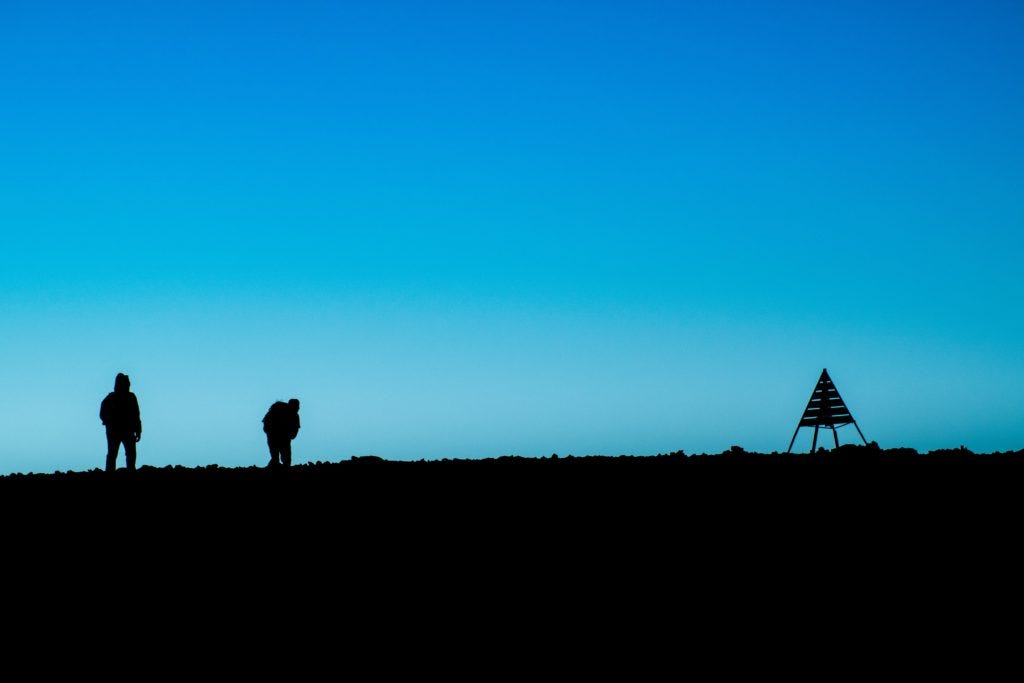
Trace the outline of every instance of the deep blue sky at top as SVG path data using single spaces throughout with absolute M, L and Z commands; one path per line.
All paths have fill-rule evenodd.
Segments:
M 258 419 L 274 398 L 301 397 L 305 427 L 294 447 L 299 461 L 372 453 L 395 458 L 724 450 L 734 443 L 758 450 L 784 449 L 821 368 L 827 367 L 868 437 L 885 446 L 1023 448 L 1024 321 L 1020 264 L 1024 251 L 1024 9 L 1020 2 L 303 2 L 60 2 L 4 0 L 0 5 L 0 306 L 0 471 L 98 467 L 104 446 L 96 411 L 118 370 L 131 374 L 146 426 L 139 462 L 242 465 L 265 462 Z

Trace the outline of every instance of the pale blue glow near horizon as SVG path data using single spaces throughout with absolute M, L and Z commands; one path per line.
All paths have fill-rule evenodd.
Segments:
M 926 450 L 964 445 L 976 451 L 1022 449 L 1024 190 L 1024 9 L 1014 2 L 553 2 L 481 7 L 465 2 L 5 2 L 0 8 L 0 332 L 0 473 L 101 467 L 105 445 L 97 409 L 118 371 L 130 374 L 145 423 L 139 464 L 262 465 L 268 458 L 259 420 L 273 399 L 301 398 L 303 429 L 294 445 L 296 462 L 373 454 L 397 459 L 584 454 L 784 450 L 822 367 L 826 367 L 869 440 Z

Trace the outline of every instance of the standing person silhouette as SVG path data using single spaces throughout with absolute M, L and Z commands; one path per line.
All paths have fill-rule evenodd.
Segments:
M 100 418 L 106 429 L 108 449 L 106 459 L 106 472 L 113 472 L 116 468 L 116 460 L 120 444 L 124 444 L 126 463 L 128 471 L 134 471 L 136 462 L 136 444 L 141 439 L 142 429 L 139 405 L 136 395 L 130 391 L 130 380 L 126 374 L 118 373 L 115 379 L 114 390 L 102 400 L 100 410 Z
M 272 468 L 281 465 L 287 468 L 291 466 L 291 441 L 296 437 L 300 427 L 299 411 L 300 403 L 298 399 L 292 398 L 286 403 L 279 401 L 272 404 L 263 419 L 263 429 L 267 436 L 267 442 L 271 457 L 268 467 Z

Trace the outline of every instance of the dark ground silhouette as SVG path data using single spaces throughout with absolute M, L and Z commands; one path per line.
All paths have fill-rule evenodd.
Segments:
M 1017 499 L 1024 472 L 1024 451 L 978 454 L 959 448 L 920 454 L 911 448 L 880 449 L 876 446 L 847 445 L 814 454 L 753 454 L 736 447 L 717 455 L 662 454 L 654 456 L 569 456 L 389 461 L 372 456 L 296 465 L 286 471 L 256 467 L 143 467 L 133 473 L 92 471 L 45 474 L 16 474 L 0 477 L 0 506 L 23 525 L 35 519 L 24 510 L 76 510 L 80 519 L 128 504 L 147 520 L 192 518 L 205 525 L 246 512 L 254 522 L 290 529 L 337 525 L 357 530 L 379 524 L 429 528 L 444 532 L 471 522 L 531 525 L 540 536 L 607 524 L 638 524 L 645 528 L 670 528 L 675 533 L 743 519 L 745 525 L 787 519 L 810 525 L 823 513 L 862 523 L 886 514 L 926 510 L 933 519 L 970 504 L 965 514 Z M 282 504 L 283 516 L 270 518 L 257 510 Z
M 142 467 L 134 473 L 96 471 L 0 477 L 8 600 L 27 595 L 37 607 L 49 600 L 90 615 L 116 604 L 164 625 L 189 620 L 189 651 L 206 642 L 221 642 L 228 630 L 260 642 L 277 629 L 301 634 L 301 647 L 347 661 L 362 648 L 386 643 L 391 653 L 413 656 L 417 668 L 469 666 L 466 649 L 495 658 L 491 665 L 568 674 L 590 671 L 643 677 L 705 665 L 734 670 L 875 671 L 918 639 L 986 628 L 985 605 L 1015 612 L 1024 451 L 978 455 L 959 449 L 920 454 L 912 450 L 843 445 L 835 451 L 811 455 L 753 454 L 736 447 L 718 455 L 523 458 L 399 462 L 370 457 L 293 466 L 289 469 Z

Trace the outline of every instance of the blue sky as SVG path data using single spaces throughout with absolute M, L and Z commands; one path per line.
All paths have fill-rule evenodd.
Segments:
M 84 469 L 101 466 L 105 445 L 97 407 L 119 371 L 130 374 L 144 414 L 140 464 L 265 464 L 260 418 L 272 400 L 300 397 L 304 428 L 294 446 L 297 462 L 373 454 L 391 458 L 721 451 L 736 443 L 750 450 L 784 450 L 821 369 L 826 366 L 869 440 L 923 450 L 964 445 L 978 451 L 1022 449 L 1024 186 L 1024 8 L 1017 2 L 217 2 L 4 2 L 0 6 L 0 325 L 0 472 Z

